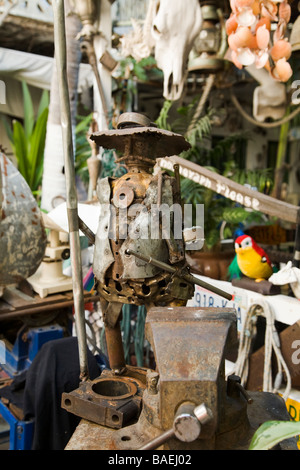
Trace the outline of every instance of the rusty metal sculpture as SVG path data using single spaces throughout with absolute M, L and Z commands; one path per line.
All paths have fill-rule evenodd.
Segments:
M 91 138 L 100 146 L 122 151 L 118 161 L 126 164 L 128 172 L 119 179 L 106 178 L 98 182 L 97 194 L 102 208 L 96 237 L 93 268 L 103 311 L 110 370 L 104 370 L 99 378 L 82 382 L 77 390 L 62 395 L 62 407 L 72 413 L 84 418 L 68 445 L 67 449 L 176 449 L 224 449 L 245 448 L 259 423 L 273 417 L 265 411 L 266 395 L 248 394 L 240 385 L 239 378 L 234 376 L 225 381 L 225 354 L 236 342 L 236 311 L 229 309 L 202 309 L 185 307 L 186 301 L 193 294 L 195 279 L 190 275 L 185 259 L 183 236 L 175 236 L 174 218 L 170 217 L 170 232 L 165 234 L 162 219 L 158 222 L 161 237 L 151 238 L 149 219 L 153 210 L 165 202 L 169 207 L 180 203 L 179 169 L 175 166 L 175 178 L 163 173 L 151 174 L 156 157 L 174 155 L 188 147 L 182 136 L 155 128 L 147 118 L 138 114 L 126 113 L 120 119 L 118 129 L 95 133 Z M 153 349 L 157 367 L 155 371 L 125 364 L 120 325 L 121 310 L 124 303 L 147 306 L 146 335 Z M 278 407 L 284 419 L 288 419 L 284 403 L 273 395 L 268 401 L 272 409 Z M 251 406 L 255 411 L 257 418 L 251 412 Z M 228 295 L 220 290 L 221 295 Z
M 158 269 L 144 262 L 138 262 L 135 257 L 128 254 L 129 249 L 142 254 L 152 256 L 174 265 L 183 267 L 185 263 L 183 238 L 174 238 L 174 225 L 170 219 L 170 233 L 165 237 L 161 235 L 153 238 L 153 223 L 158 227 L 159 221 L 151 218 L 153 209 L 165 203 L 169 208 L 181 203 L 179 179 L 160 172 L 154 176 L 152 171 L 158 157 L 177 154 L 190 147 L 182 136 L 156 128 L 149 119 L 136 113 L 126 113 L 120 116 L 117 130 L 113 130 L 95 133 L 90 138 L 100 146 L 119 150 L 123 153 L 117 160 L 127 167 L 127 173 L 118 179 L 105 178 L 99 181 L 97 195 L 103 209 L 100 219 L 95 245 L 95 253 L 93 267 L 95 276 L 98 280 L 97 289 L 101 296 L 110 302 L 128 303 L 138 305 L 151 304 L 164 305 L 178 299 L 186 301 L 192 293 L 191 286 L 174 286 L 170 284 L 172 280 L 169 274 L 160 273 Z
M 202 282 L 190 275 L 186 261 L 183 234 L 183 224 L 179 169 L 178 165 L 174 166 L 175 176 L 172 177 L 160 170 L 154 176 L 153 169 L 157 158 L 177 154 L 189 148 L 189 143 L 180 135 L 157 128 L 146 116 L 136 113 L 125 113 L 120 116 L 117 129 L 98 132 L 91 135 L 91 139 L 99 146 L 120 151 L 122 155 L 116 160 L 126 165 L 127 173 L 118 179 L 106 178 L 99 180 L 97 194 L 101 207 L 98 229 L 95 239 L 95 247 L 93 269 L 96 281 L 95 286 L 100 296 L 105 323 L 108 353 L 111 367 L 118 375 L 125 365 L 119 321 L 123 304 L 145 305 L 147 310 L 153 306 L 175 306 L 185 305 L 188 299 L 193 296 L 194 284 Z M 219 294 L 231 299 L 230 295 L 218 290 Z M 203 285 L 215 291 L 214 286 Z
M 120 315 L 123 304 L 144 305 L 148 308 L 155 305 L 184 305 L 193 294 L 194 288 L 192 284 L 135 257 L 130 250 L 142 255 L 153 256 L 182 270 L 186 269 L 183 237 L 181 232 L 175 239 L 172 212 L 168 213 L 169 233 L 163 236 L 164 224 L 159 219 L 159 211 L 154 215 L 153 211 L 165 204 L 168 208 L 177 206 L 181 208 L 179 173 L 172 177 L 159 171 L 156 176 L 151 173 L 158 157 L 178 154 L 190 146 L 181 135 L 158 129 L 147 117 L 136 113 L 125 113 L 120 116 L 117 129 L 98 132 L 92 135 L 91 139 L 99 146 L 120 151 L 121 155 L 117 160 L 127 167 L 127 173 L 118 179 L 105 178 L 100 180 L 97 189 L 97 194 L 101 207 L 101 212 L 95 242 L 93 269 L 96 280 L 96 288 L 100 296 L 104 315 L 109 359 L 112 370 L 119 371 L 125 367 L 119 322 Z M 158 229 L 158 236 L 153 237 L 153 228 Z

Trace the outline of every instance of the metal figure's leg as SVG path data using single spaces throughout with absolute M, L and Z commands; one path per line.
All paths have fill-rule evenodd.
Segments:
M 123 305 L 122 303 L 116 302 L 108 302 L 103 299 L 100 300 L 103 315 L 105 330 L 106 341 L 107 347 L 107 351 L 110 367 L 115 374 L 118 375 L 122 373 L 126 367 L 124 352 L 121 333 L 120 322 L 120 317 Z

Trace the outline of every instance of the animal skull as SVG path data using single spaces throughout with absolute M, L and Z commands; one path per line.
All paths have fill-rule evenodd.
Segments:
M 156 10 L 156 15 L 152 24 L 152 35 L 155 41 L 155 56 L 158 67 L 164 72 L 164 89 L 163 94 L 166 99 L 174 101 L 180 99 L 183 89 L 184 83 L 187 73 L 187 61 L 195 40 L 201 29 L 202 25 L 202 14 L 199 0 L 190 0 L 187 2 L 180 0 L 156 0 L 157 5 Z

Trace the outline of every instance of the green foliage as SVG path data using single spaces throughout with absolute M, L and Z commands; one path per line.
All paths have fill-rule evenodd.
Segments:
M 77 116 L 77 122 L 75 130 L 76 147 L 75 156 L 75 169 L 76 173 L 81 179 L 87 189 L 88 189 L 89 179 L 89 174 L 87 164 L 87 160 L 91 155 L 92 151 L 88 139 L 88 135 L 93 118 L 92 113 L 85 116 Z M 100 178 L 103 178 L 107 176 L 114 177 L 121 177 L 125 172 L 125 168 L 121 165 L 115 163 L 115 153 L 111 150 L 105 149 L 102 154 Z
M 171 126 L 168 122 L 169 114 L 169 112 L 173 104 L 173 102 L 168 100 L 165 100 L 159 115 L 157 119 L 156 120 L 156 124 L 159 128 L 171 131 Z
M 137 92 L 136 81 L 144 82 L 149 81 L 153 78 L 162 77 L 163 75 L 161 71 L 157 67 L 155 58 L 151 56 L 138 61 L 131 57 L 122 58 L 119 62 L 118 70 L 114 74 L 114 81 L 116 88 L 114 91 L 114 98 L 117 109 L 121 112 L 126 112 L 127 110 L 132 108 L 132 103 Z
M 87 160 L 91 155 L 91 147 L 88 141 L 87 135 L 92 121 L 92 114 L 88 114 L 87 116 L 77 116 L 77 123 L 75 129 L 75 171 L 80 177 L 87 189 L 89 181 L 89 176 L 87 164 Z
M 124 304 L 122 310 L 122 319 L 120 323 L 122 334 L 122 338 L 124 350 L 124 354 L 127 365 L 131 363 L 131 355 L 133 351 L 136 358 L 138 368 L 144 366 L 144 357 L 145 337 L 144 332 L 145 326 L 146 310 L 144 306 L 137 307 L 129 304 Z
M 189 151 L 182 152 L 181 157 L 194 162 L 210 170 L 220 174 L 241 184 L 247 184 L 252 187 L 256 187 L 260 191 L 269 192 L 272 185 L 271 172 L 267 169 L 260 171 L 250 171 L 239 167 L 237 163 L 237 151 L 250 136 L 247 132 L 233 134 L 219 140 L 215 145 L 211 145 L 212 141 L 211 133 L 214 120 L 215 110 L 211 109 L 191 126 L 199 99 L 199 96 L 191 104 L 177 108 L 174 113 L 171 101 L 165 101 L 156 123 L 160 127 L 184 135 L 191 145 Z M 235 230 L 245 224 L 260 223 L 264 220 L 261 213 L 249 210 L 222 196 L 188 179 L 181 177 L 181 192 L 184 203 L 193 205 L 204 204 L 205 244 L 205 249 L 212 250 L 218 243 L 222 232 L 223 238 L 232 238 Z
M 13 121 L 11 130 L 7 122 L 5 123 L 7 134 L 10 140 L 15 157 L 16 157 L 19 171 L 27 182 L 33 194 L 37 195 L 42 180 L 44 152 L 48 114 L 49 97 L 47 91 L 43 91 L 37 114 L 35 117 L 32 99 L 26 82 L 22 82 L 23 95 L 24 115 L 23 123 L 17 120 Z
M 279 443 L 285 439 L 286 439 L 298 436 L 300 433 L 300 422 L 290 421 L 269 421 L 264 423 L 258 428 L 253 437 L 250 444 L 249 450 L 268 450 L 273 448 Z
M 150 73 L 154 73 L 157 75 L 161 76 L 162 72 L 157 69 L 156 65 L 156 61 L 153 56 L 149 56 L 138 61 L 131 57 L 127 57 L 120 60 L 119 65 L 119 77 L 127 79 L 132 78 L 136 78 L 141 81 L 148 81 Z
M 111 150 L 106 150 L 103 152 L 102 159 L 102 163 L 101 178 L 108 177 L 113 177 L 117 178 L 122 176 L 127 171 L 124 165 L 115 162 L 115 153 Z
M 198 146 L 204 143 L 202 141 L 210 136 L 212 120 L 214 112 L 213 110 L 209 110 L 207 114 L 201 117 L 196 121 L 191 129 L 189 129 L 190 122 L 192 121 L 198 101 L 197 97 L 193 102 L 186 106 L 177 107 L 175 116 L 172 120 L 172 124 L 170 121 L 170 112 L 173 111 L 172 106 L 175 103 L 167 100 L 164 103 L 156 122 L 157 126 L 160 128 L 184 135 L 189 143 L 191 144 L 191 149 L 185 152 L 183 152 L 182 157 L 190 160 L 194 160 L 194 154 L 199 157 L 199 154 L 203 149 Z

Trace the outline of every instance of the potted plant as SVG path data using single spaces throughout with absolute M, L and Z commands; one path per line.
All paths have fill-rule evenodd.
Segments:
M 49 98 L 47 90 L 42 93 L 37 114 L 35 115 L 33 103 L 31 95 L 28 86 L 26 82 L 22 82 L 24 117 L 23 123 L 18 119 L 13 120 L 11 129 L 10 124 L 4 119 L 4 123 L 8 137 L 9 137 L 18 169 L 28 184 L 34 196 L 39 202 L 40 190 L 42 181 L 44 153 L 46 134 L 46 130 L 48 115 Z

